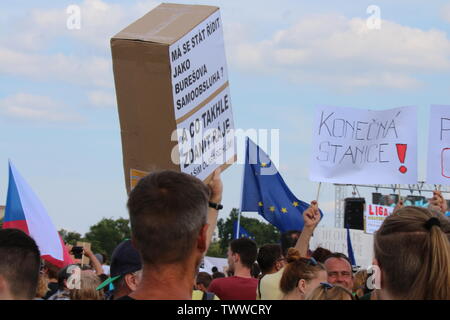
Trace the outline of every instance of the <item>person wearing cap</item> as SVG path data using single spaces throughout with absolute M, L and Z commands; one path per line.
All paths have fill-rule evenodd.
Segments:
M 115 300 L 128 295 L 135 291 L 140 280 L 142 265 L 139 253 L 133 246 L 131 240 L 125 240 L 116 247 L 112 255 L 110 268 L 111 276 L 96 289 L 100 290 L 109 285 L 113 285 L 112 294 L 109 298 L 111 300 Z

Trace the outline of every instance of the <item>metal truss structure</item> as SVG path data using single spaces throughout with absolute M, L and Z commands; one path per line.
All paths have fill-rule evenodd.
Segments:
M 406 191 L 413 195 L 417 195 L 421 196 L 424 193 L 431 193 L 436 190 L 440 190 L 444 194 L 450 194 L 450 186 L 446 186 L 430 184 L 426 184 L 425 182 L 418 182 L 417 184 L 407 185 L 389 184 L 367 185 L 338 184 L 334 184 L 335 186 L 335 228 L 342 228 L 344 225 L 344 206 L 345 198 L 347 198 L 348 189 L 352 187 L 352 195 L 354 198 L 357 194 L 359 198 L 360 197 L 358 188 L 364 188 L 373 189 L 375 193 L 381 190 L 391 190 L 394 194 L 402 191 Z

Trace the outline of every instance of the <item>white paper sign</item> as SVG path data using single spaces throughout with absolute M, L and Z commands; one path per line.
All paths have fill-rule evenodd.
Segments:
M 369 234 L 375 233 L 381 226 L 385 219 L 393 213 L 394 207 L 376 205 L 374 204 L 369 204 L 366 209 L 365 214 L 365 232 Z
M 205 256 L 200 266 L 200 272 L 206 272 L 210 274 L 212 274 L 212 268 L 217 266 L 218 272 L 224 272 L 224 268 L 229 266 L 228 265 L 228 260 L 225 258 L 221 258 L 211 257 Z
M 417 183 L 417 107 L 405 107 L 380 111 L 324 106 L 317 108 L 314 124 L 310 179 L 315 181 L 350 184 L 410 184 Z
M 170 46 L 169 50 L 172 74 L 172 85 L 175 113 L 175 118 L 178 119 L 188 113 L 203 102 L 217 90 L 221 88 L 228 80 L 223 34 L 222 22 L 220 18 L 220 14 L 217 10 L 216 12 L 194 28 L 194 29 Z
M 319 247 L 325 248 L 333 252 L 337 252 L 342 253 L 348 256 L 347 239 L 347 230 L 344 228 L 325 228 L 319 227 L 314 232 L 314 236 L 311 242 L 311 250 L 314 250 Z M 364 231 L 350 229 L 350 236 L 356 264 L 361 267 L 366 268 L 372 264 L 373 252 L 373 235 L 364 233 Z
M 430 113 L 429 141 L 428 146 L 428 160 L 427 164 L 428 168 L 427 173 L 427 183 L 445 185 L 450 185 L 450 106 L 435 106 L 431 106 Z
M 191 116 L 177 125 L 177 129 L 181 171 L 193 175 L 202 180 L 206 178 L 218 167 L 234 158 L 236 153 L 235 146 L 234 127 L 229 90 L 227 88 L 205 106 L 197 111 Z

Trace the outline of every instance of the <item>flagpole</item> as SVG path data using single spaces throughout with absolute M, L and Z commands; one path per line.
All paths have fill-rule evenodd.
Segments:
M 319 198 L 321 186 L 322 182 L 319 182 L 317 193 L 316 200 L 317 203 L 319 203 Z
M 240 201 L 240 205 L 239 209 L 237 225 L 236 230 L 236 239 L 240 238 L 239 237 L 240 227 L 240 219 L 243 205 L 242 204 L 244 198 L 243 195 L 244 188 L 245 168 L 246 162 L 247 162 L 249 139 L 250 138 L 246 137 L 244 159 L 244 164 L 242 172 L 241 185 Z

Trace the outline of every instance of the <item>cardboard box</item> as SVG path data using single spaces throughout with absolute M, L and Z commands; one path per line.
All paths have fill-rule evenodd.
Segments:
M 219 165 L 223 170 L 236 160 L 233 116 L 230 95 L 223 37 L 222 23 L 218 7 L 198 5 L 162 4 L 120 32 L 111 39 L 111 44 L 116 92 L 120 120 L 124 167 L 127 192 L 136 182 L 136 172 L 147 173 L 155 170 L 168 169 L 189 173 L 206 182 Z

